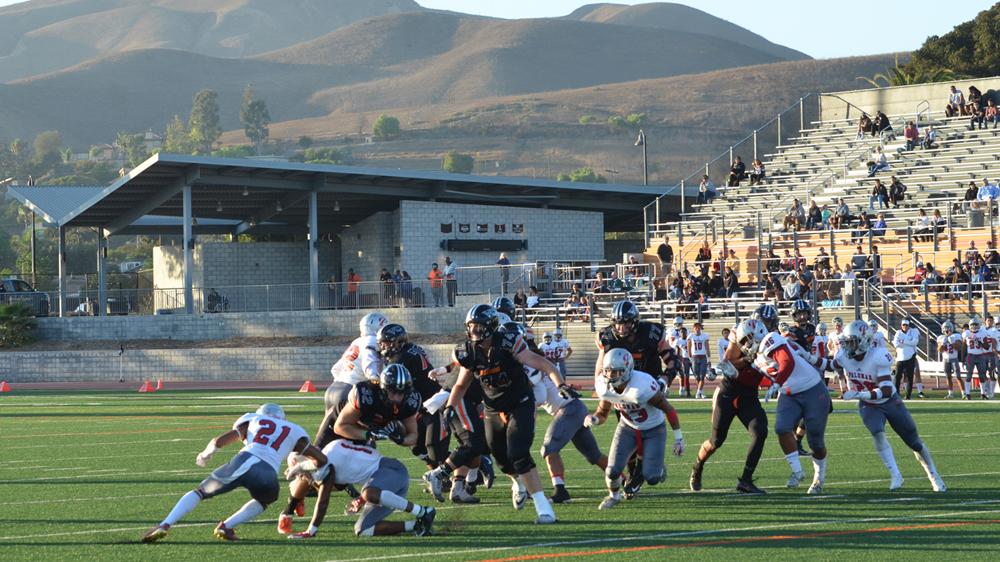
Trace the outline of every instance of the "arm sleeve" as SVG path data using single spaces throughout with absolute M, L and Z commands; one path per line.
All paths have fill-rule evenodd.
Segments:
M 780 346 L 770 356 L 779 366 L 769 374 L 779 385 L 783 385 L 791 375 L 795 366 L 795 362 L 792 353 L 787 346 Z

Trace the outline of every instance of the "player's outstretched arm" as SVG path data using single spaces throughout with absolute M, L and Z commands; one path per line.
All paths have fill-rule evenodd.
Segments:
M 520 351 L 515 358 L 524 365 L 545 373 L 546 373 L 557 387 L 563 385 L 560 374 L 557 368 L 543 356 L 536 354 L 525 348 Z
M 229 431 L 209 441 L 204 450 L 196 456 L 196 465 L 204 467 L 207 463 L 217 451 L 238 440 L 245 439 L 248 422 L 242 424 L 235 429 Z

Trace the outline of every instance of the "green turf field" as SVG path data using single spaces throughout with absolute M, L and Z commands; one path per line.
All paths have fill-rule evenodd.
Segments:
M 533 509 L 512 510 L 506 481 L 479 493 L 485 502 L 478 506 L 438 505 L 437 537 L 358 538 L 352 535 L 353 520 L 339 513 L 346 496 L 336 497 L 318 538 L 294 545 L 275 532 L 275 521 L 286 495 L 255 522 L 238 528 L 241 543 L 224 543 L 212 538 L 211 529 L 248 499 L 242 490 L 203 503 L 160 544 L 140 544 L 138 539 L 209 472 L 193 463 L 208 439 L 226 430 L 238 416 L 267 400 L 283 404 L 289 418 L 313 432 L 321 417 L 322 399 L 320 394 L 245 391 L 241 392 L 161 392 L 151 395 L 107 393 L 15 393 L 0 396 L 0 560 L 199 560 L 290 560 L 303 561 L 387 559 L 444 560 L 525 559 L 562 554 L 567 558 L 745 560 L 749 558 L 830 560 L 835 558 L 947 560 L 992 558 L 1000 541 L 1000 456 L 997 403 L 945 401 L 910 402 L 914 416 L 950 490 L 934 495 L 917 462 L 897 437 L 890 435 L 906 484 L 901 492 L 887 493 L 888 477 L 852 404 L 838 403 L 826 433 L 830 456 L 825 496 L 807 497 L 804 489 L 783 489 L 788 472 L 774 436 L 770 434 L 758 475 L 767 497 L 746 497 L 732 494 L 748 440 L 741 426 L 734 426 L 727 444 L 706 467 L 703 493 L 687 492 L 688 472 L 698 446 L 709 434 L 709 401 L 675 401 L 689 447 L 683 458 L 668 458 L 668 481 L 605 513 L 595 509 L 604 492 L 602 475 L 571 450 L 564 451 L 573 503 L 556 507 L 559 524 L 535 527 Z M 383 451 L 404 461 L 415 479 L 423 470 L 407 451 L 390 444 Z M 605 451 L 611 436 L 611 424 L 599 427 L 598 438 Z M 238 448 L 234 446 L 213 458 L 212 468 L 226 462 Z M 409 498 L 434 503 L 414 481 Z M 540 413 L 539 437 L 549 418 Z M 307 520 L 296 520 L 296 531 L 305 528 Z M 773 424 L 773 403 L 767 407 Z

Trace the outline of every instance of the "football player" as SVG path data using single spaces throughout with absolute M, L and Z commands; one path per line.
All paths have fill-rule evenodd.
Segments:
M 915 423 L 896 390 L 891 375 L 893 359 L 888 350 L 871 348 L 871 328 L 859 319 L 846 326 L 841 343 L 841 348 L 834 360 L 845 372 L 851 387 L 845 394 L 844 399 L 859 399 L 859 412 L 863 422 L 872 435 L 875 447 L 891 476 L 890 490 L 895 490 L 903 486 L 903 478 L 899 470 L 890 444 L 885 435 L 885 425 L 887 421 L 894 431 L 911 449 L 924 470 L 935 492 L 945 492 L 946 487 L 935 466 L 929 450 L 919 437 Z
M 325 407 L 327 411 L 343 406 L 352 387 L 359 382 L 378 379 L 381 368 L 381 361 L 376 336 L 379 330 L 389 322 L 381 312 L 373 312 L 365 315 L 359 322 L 360 334 L 348 347 L 343 353 L 340 359 L 330 368 L 334 381 L 328 388 L 325 394 Z
M 736 488 L 737 492 L 743 494 L 761 494 L 766 493 L 754 484 L 753 476 L 762 454 L 768 431 L 767 416 L 759 400 L 759 389 L 763 376 L 751 363 L 753 358 L 744 355 L 742 348 L 735 342 L 730 342 L 719 365 L 723 378 L 713 397 L 712 422 L 712 436 L 702 444 L 690 477 L 690 489 L 695 492 L 702 490 L 702 476 L 705 463 L 725 442 L 733 420 L 738 417 L 750 435 L 750 443 L 743 471 Z M 745 334 L 758 329 L 755 325 L 760 324 L 759 320 L 747 319 L 738 326 L 736 332 Z
M 621 414 L 613 438 L 606 476 L 609 495 L 599 505 L 598 509 L 605 510 L 616 506 L 622 499 L 622 474 L 627 462 L 641 444 L 643 451 L 642 467 L 644 480 L 652 486 L 666 479 L 665 452 L 667 436 L 665 423 L 669 421 L 674 437 L 673 453 L 679 457 L 683 454 L 685 445 L 676 411 L 662 393 L 663 383 L 647 373 L 635 369 L 634 359 L 626 348 L 613 348 L 603 355 L 604 368 L 602 374 L 595 381 L 595 389 L 600 400 L 596 412 L 585 419 L 585 426 L 592 427 L 604 423 L 613 407 Z
M 839 349 L 839 340 L 843 333 L 844 327 L 844 322 L 842 318 L 838 316 L 833 318 L 833 325 L 834 329 L 833 333 L 829 338 L 827 342 L 827 347 L 828 351 L 826 357 L 833 358 Z M 846 388 L 846 381 L 842 369 L 835 367 L 835 372 L 839 390 L 842 395 Z
M 565 383 L 566 378 L 566 362 L 573 353 L 573 349 L 569 341 L 564 338 L 562 331 L 559 327 L 554 330 L 554 341 L 560 350 L 556 364 Z
M 680 327 L 678 336 L 673 340 L 680 360 L 680 365 L 679 374 L 680 378 L 679 385 L 679 396 L 687 397 L 691 397 L 690 380 L 692 365 L 689 343 L 689 335 L 686 327 Z
M 329 462 L 319 470 L 311 471 L 301 463 L 294 464 L 286 470 L 286 477 L 294 480 L 292 498 L 304 498 L 311 485 L 318 488 L 318 498 L 308 530 L 288 535 L 288 539 L 307 539 L 315 537 L 325 517 L 331 492 L 349 485 L 361 486 L 361 496 L 366 502 L 354 526 L 355 535 L 363 537 L 397 535 L 411 531 L 417 536 L 433 535 L 433 522 L 437 513 L 433 507 L 418 505 L 407 500 L 409 481 L 408 471 L 402 463 L 395 459 L 383 457 L 371 443 L 337 439 L 322 449 Z M 411 514 L 416 519 L 403 522 L 385 520 L 394 510 Z
M 524 367 L 540 371 L 562 389 L 570 388 L 562 383 L 557 369 L 542 356 L 531 351 L 520 333 L 499 329 L 498 312 L 490 305 L 480 304 L 472 307 L 467 314 L 465 322 L 468 338 L 464 346 L 456 350 L 455 359 L 461 367 L 457 381 L 451 390 L 446 407 L 454 414 L 469 388 L 477 381 L 483 392 L 487 445 L 501 469 L 512 481 L 512 502 L 516 510 L 522 509 L 528 495 L 533 499 L 537 515 L 536 523 L 543 524 L 554 523 L 556 519 L 550 503 L 543 490 L 536 466 L 530 454 L 535 432 L 535 413 L 534 392 Z M 440 494 L 442 472 L 441 467 L 423 475 L 436 497 Z
M 813 363 L 810 353 L 775 332 L 767 333 L 765 327 L 759 324 L 744 325 L 745 330 L 737 333 L 737 341 L 747 358 L 754 357 L 753 366 L 779 386 L 775 431 L 792 473 L 787 484 L 791 488 L 797 487 L 804 477 L 794 431 L 800 420 L 805 422 L 808 441 L 813 450 L 814 477 L 807 493 L 813 495 L 821 493 L 825 480 L 827 453 L 824 440 L 826 424 L 832 405 L 828 391 L 820 373 L 826 363 Z
M 286 419 L 283 409 L 275 403 L 265 403 L 253 413 L 245 414 L 235 421 L 231 430 L 210 441 L 203 451 L 198 454 L 195 461 L 198 466 L 205 467 L 214 454 L 231 443 L 242 441 L 245 445 L 228 463 L 216 469 L 194 490 L 182 496 L 165 519 L 143 536 L 142 542 L 151 543 L 166 537 L 170 529 L 202 501 L 241 488 L 248 489 L 252 499 L 227 519 L 219 523 L 213 532 L 217 538 L 229 541 L 237 540 L 234 528 L 257 517 L 272 503 L 278 499 L 279 487 L 277 472 L 283 459 L 293 451 L 310 459 L 313 470 L 322 466 L 328 461 L 323 452 L 311 444 L 305 430 Z
M 812 316 L 812 312 L 811 307 L 808 301 L 801 299 L 794 301 L 792 314 L 795 325 L 790 327 L 790 340 L 795 342 L 803 349 L 808 350 L 812 350 L 814 340 L 816 336 L 816 326 L 811 322 Z
M 963 399 L 967 396 L 970 389 L 962 386 L 961 362 L 959 358 L 962 351 L 962 336 L 955 333 L 954 323 L 947 321 L 942 324 L 943 333 L 937 337 L 938 353 L 944 365 L 944 371 L 946 375 L 948 384 L 948 392 L 945 398 L 953 398 L 953 375 L 958 381 Z
M 969 329 L 963 333 L 963 338 L 967 352 L 966 361 L 966 399 L 970 399 L 972 374 L 976 370 L 980 383 L 981 398 L 986 399 L 992 395 L 988 372 L 988 356 L 992 353 L 993 345 L 990 333 L 983 329 L 980 319 L 974 316 L 969 323 Z
M 706 333 L 702 332 L 702 324 L 696 321 L 693 326 L 694 332 L 688 337 L 688 354 L 691 358 L 693 374 L 697 384 L 696 398 L 701 399 L 705 398 L 703 391 L 706 377 L 709 371 L 712 367 L 711 362 L 711 355 L 709 350 L 710 336 Z
M 887 342 L 879 327 L 877 320 L 875 318 L 871 318 L 868 323 L 870 328 L 872 331 L 872 346 L 875 347 L 887 348 Z

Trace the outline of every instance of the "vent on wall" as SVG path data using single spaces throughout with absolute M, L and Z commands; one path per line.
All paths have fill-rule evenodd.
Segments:
M 468 240 L 446 239 L 441 242 L 440 246 L 442 250 L 451 251 L 521 251 L 527 249 L 527 240 Z

